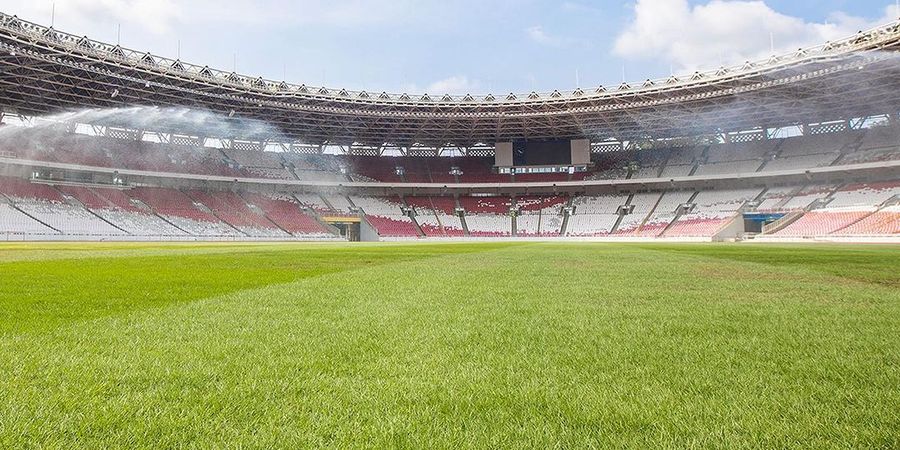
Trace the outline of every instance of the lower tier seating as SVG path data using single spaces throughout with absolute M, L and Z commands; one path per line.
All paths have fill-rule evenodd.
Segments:
M 887 236 L 900 234 L 900 206 L 892 206 L 876 212 L 849 226 L 834 233 L 835 235 L 850 236 Z
M 416 237 L 419 235 L 415 225 L 409 217 L 398 214 L 389 216 L 375 215 L 366 215 L 366 219 L 371 226 L 375 229 L 379 236 L 386 237 Z
M 466 213 L 465 219 L 470 235 L 474 237 L 496 237 L 511 236 L 512 224 L 510 216 L 506 215 L 488 214 L 470 214 Z
M 806 213 L 801 218 L 774 234 L 775 236 L 786 237 L 794 237 L 825 236 L 850 226 L 870 215 L 874 211 L 831 211 L 821 210 Z

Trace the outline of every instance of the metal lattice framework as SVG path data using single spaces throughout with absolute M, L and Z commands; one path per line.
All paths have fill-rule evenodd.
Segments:
M 471 147 L 522 138 L 588 138 L 595 142 L 665 139 L 834 121 L 883 114 L 894 115 L 900 108 L 900 21 L 834 42 L 761 61 L 691 75 L 588 90 L 529 94 L 442 96 L 375 93 L 290 84 L 226 72 L 79 37 L 0 13 L 0 105 L 8 112 L 35 116 L 75 108 L 147 105 L 200 108 L 230 116 L 266 121 L 295 144 L 316 146 L 335 145 L 376 148 L 401 147 L 415 155 L 415 148 Z M 243 136 L 215 136 L 235 139 Z

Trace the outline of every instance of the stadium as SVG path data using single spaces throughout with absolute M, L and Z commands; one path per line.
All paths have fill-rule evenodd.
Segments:
M 292 84 L 123 47 L 0 13 L 0 343 L 0 444 L 4 447 L 834 447 L 894 448 L 900 445 L 900 289 L 900 20 L 808 48 L 708 71 L 588 88 L 501 94 L 395 93 Z

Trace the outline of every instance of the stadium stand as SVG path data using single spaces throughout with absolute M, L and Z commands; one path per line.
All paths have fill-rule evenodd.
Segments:
M 740 209 L 748 202 L 756 198 L 760 193 L 761 189 L 746 189 L 742 190 L 701 191 L 693 200 L 694 208 L 688 213 L 680 216 L 665 233 L 665 237 L 701 237 L 712 236 L 735 217 Z
M 393 200 L 374 197 L 370 197 L 352 196 L 350 199 L 354 205 L 362 210 L 368 222 L 377 232 L 379 236 L 388 237 L 418 237 L 419 233 L 416 225 L 411 218 L 403 213 L 402 207 L 402 203 L 399 199 Z
M 283 230 L 297 237 L 312 238 L 333 238 L 334 236 L 315 218 L 302 212 L 301 205 L 289 196 L 277 196 L 273 198 L 255 193 L 242 193 L 243 198 L 250 204 L 259 208 L 269 220 Z
M 286 232 L 278 227 L 259 212 L 253 211 L 239 195 L 234 192 L 189 190 L 185 193 L 195 201 L 202 204 L 217 218 L 230 225 L 248 236 L 277 238 L 287 236 Z
M 659 236 L 680 214 L 678 210 L 681 206 L 688 203 L 695 194 L 693 191 L 668 191 L 662 195 L 659 201 L 655 206 L 652 213 L 644 222 L 642 226 L 635 231 L 636 236 L 651 237 Z
M 129 193 L 132 197 L 141 202 L 165 220 L 180 229 L 186 231 L 189 235 L 212 237 L 234 237 L 244 235 L 240 231 L 218 219 L 206 208 L 195 202 L 185 194 L 175 189 L 141 187 L 133 189 Z
M 648 216 L 653 210 L 661 198 L 661 193 L 639 193 L 632 196 L 628 204 L 628 208 L 631 212 L 623 217 L 618 227 L 613 234 L 620 235 L 632 234 L 638 230 Z
M 843 236 L 888 236 L 900 234 L 900 206 L 891 206 L 875 212 L 854 223 L 839 230 L 833 234 Z
M 620 216 L 618 212 L 620 207 L 627 204 L 629 195 L 604 195 L 602 196 L 583 196 L 575 198 L 573 204 L 575 208 L 575 213 L 569 217 L 566 233 L 569 236 L 602 236 L 609 235 L 618 221 Z
M 512 199 L 508 197 L 481 197 L 463 196 L 458 199 L 461 206 L 465 211 L 465 220 L 470 236 L 477 237 L 493 237 L 510 236 L 512 232 L 512 221 L 509 213 L 512 206 Z
M 786 237 L 865 235 L 866 230 L 891 230 L 893 205 L 885 203 L 897 196 L 895 183 L 819 184 L 776 186 L 763 190 L 702 190 L 692 199 L 693 192 L 664 191 L 572 197 L 573 214 L 564 212 L 569 197 L 548 195 L 488 196 L 411 196 L 404 199 L 354 195 L 351 199 L 336 189 L 323 193 L 291 193 L 282 196 L 155 187 L 121 188 L 72 185 L 48 186 L 13 177 L 2 177 L 0 190 L 3 194 L 5 232 L 103 237 L 316 238 L 328 239 L 334 235 L 315 217 L 319 214 L 335 217 L 358 217 L 360 210 L 379 235 L 394 237 L 553 237 L 562 234 L 573 237 L 614 236 L 677 238 L 713 236 L 743 210 L 767 213 L 792 213 L 792 223 L 769 235 Z M 541 182 L 589 179 L 648 179 L 760 173 L 900 159 L 900 134 L 895 127 L 877 126 L 871 129 L 745 142 L 594 154 L 591 172 L 571 175 L 566 173 L 505 175 L 494 172 L 492 159 L 480 157 L 390 157 L 300 154 L 197 147 L 59 133 L 41 148 L 26 141 L 3 140 L 0 149 L 39 160 L 200 175 L 221 175 L 286 180 L 343 182 L 354 179 L 378 182 L 436 183 L 505 182 Z M 414 209 L 413 219 L 401 211 L 404 201 Z M 465 211 L 463 218 L 456 214 L 457 205 Z M 518 210 L 518 216 L 510 217 L 510 208 Z
M 9 88 L 0 91 L 4 103 L 0 141 L 0 220 L 7 235 L 106 238 L 280 239 L 370 235 L 397 238 L 446 237 L 522 237 L 725 238 L 847 236 L 892 235 L 896 212 L 900 135 L 893 74 L 885 63 L 900 39 L 895 23 L 800 52 L 737 67 L 608 88 L 503 96 L 405 96 L 297 86 L 175 61 L 129 51 L 0 13 L 0 32 L 8 45 Z M 506 167 L 504 155 L 495 155 L 497 141 L 598 137 L 583 147 L 590 160 L 528 169 Z M 159 114 L 161 108 L 129 105 L 135 97 L 147 104 L 171 105 L 173 110 L 135 126 L 125 116 Z M 90 69 L 91 78 L 70 69 L 72 58 Z M 157 83 L 136 97 L 135 79 Z M 114 89 L 76 91 L 84 83 L 97 83 Z M 209 94 L 230 92 L 227 106 Z M 859 51 L 866 51 L 871 62 L 857 66 Z M 228 118 L 192 108 L 227 111 Z M 650 112 L 663 120 L 635 120 Z M 61 106 L 82 112 L 58 114 Z M 247 119 L 260 122 L 238 131 Z M 202 132 L 195 125 L 207 121 L 210 128 Z M 862 76 L 865 83 L 840 84 Z M 821 89 L 826 80 L 841 88 Z M 735 103 L 736 95 L 754 98 Z

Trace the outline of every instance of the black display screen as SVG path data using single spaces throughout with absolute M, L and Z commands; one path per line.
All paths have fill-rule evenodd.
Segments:
M 513 164 L 518 167 L 525 166 L 554 166 L 567 165 L 571 164 L 571 144 L 569 140 L 515 140 L 513 143 Z

